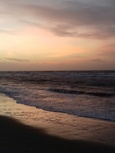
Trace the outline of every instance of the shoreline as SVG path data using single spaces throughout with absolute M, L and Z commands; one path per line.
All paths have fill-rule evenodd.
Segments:
M 45 108 L 40 107 L 42 108 L 40 108 L 32 105 L 28 105 L 23 103 L 15 102 L 17 104 L 23 105 L 28 107 L 32 107 L 36 109 L 42 110 L 48 112 L 58 113 L 70 115 L 76 117 L 84 118 L 89 119 L 98 120 L 108 122 L 115 123 L 115 120 L 114 120 L 110 119 L 112 120 L 103 118 L 92 117 L 79 115 L 74 114 L 61 111 L 55 110 L 57 111 L 53 110 L 49 110 Z M 0 96 L 3 95 L 7 97 L 8 97 L 14 101 L 17 101 L 8 95 L 4 93 L 0 93 Z
M 36 108 L 32 106 L 29 106 L 17 103 L 11 98 L 3 94 L 0 94 L 0 115 L 2 115 L 12 117 L 18 120 L 27 125 L 28 125 L 39 128 L 45 129 L 49 135 L 50 134 L 53 135 L 58 136 L 61 138 L 65 138 L 71 140 L 79 140 L 88 141 L 110 145 L 115 147 L 115 136 L 114 131 L 115 127 L 115 123 L 110 121 L 101 120 L 84 117 L 79 117 L 72 115 L 67 114 L 58 112 L 51 112 L 45 111 L 41 109 Z

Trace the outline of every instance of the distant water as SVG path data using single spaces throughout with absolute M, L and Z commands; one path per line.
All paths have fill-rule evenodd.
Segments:
M 102 119 L 104 120 L 115 121 L 115 71 L 67 71 L 61 72 L 56 71 L 52 72 L 0 72 L 0 92 L 5 94 L 11 97 L 16 100 L 17 103 L 21 103 L 26 105 L 35 106 L 36 108 L 40 108 L 45 110 L 57 112 L 61 112 L 85 117 Z

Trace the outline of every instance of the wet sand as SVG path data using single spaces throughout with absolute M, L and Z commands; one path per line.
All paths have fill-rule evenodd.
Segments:
M 18 104 L 12 99 L 0 93 L 0 148 L 0 152 L 4 153 L 15 152 L 19 152 L 23 153 L 30 152 L 43 152 L 41 153 L 49 152 L 53 153 L 60 152 L 58 153 L 65 152 L 67 153 L 72 152 L 97 152 L 102 151 L 110 153 L 111 152 L 115 153 L 115 136 L 114 131 L 115 127 L 115 123 L 100 120 L 78 117 L 71 115 L 60 113 L 50 112 L 19 104 Z

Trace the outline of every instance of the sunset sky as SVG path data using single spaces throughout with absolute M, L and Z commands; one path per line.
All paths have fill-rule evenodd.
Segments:
M 115 70 L 115 0 L 0 0 L 0 71 L 11 70 L 75 70 Z

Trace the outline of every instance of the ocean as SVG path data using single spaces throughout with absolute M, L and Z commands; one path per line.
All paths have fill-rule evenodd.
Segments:
M 36 108 L 54 112 L 60 112 L 74 115 L 83 117 L 94 118 L 111 121 L 115 122 L 115 71 L 42 71 L 32 72 L 26 71 L 28 72 L 0 72 L 0 93 L 3 93 L 12 98 L 18 103 L 36 107 Z

